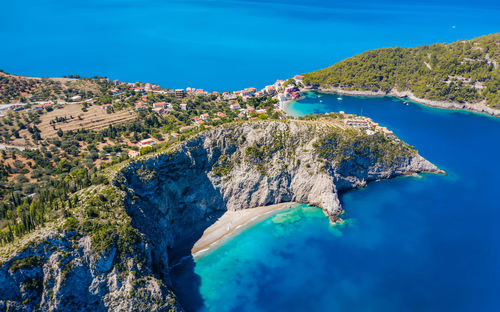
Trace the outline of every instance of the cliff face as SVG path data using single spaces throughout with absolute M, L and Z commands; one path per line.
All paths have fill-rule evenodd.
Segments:
M 151 251 L 147 243 L 141 242 L 134 247 L 134 251 L 125 257 L 120 256 L 116 245 L 103 253 L 95 251 L 89 236 L 75 237 L 75 232 L 64 233 L 52 232 L 42 238 L 42 242 L 33 244 L 2 265 L 0 269 L 0 311 L 182 311 L 173 294 L 162 281 L 155 277 L 151 269 Z
M 122 232 L 101 251 L 96 250 L 100 240 L 107 240 L 107 234 L 92 235 L 58 228 L 7 261 L 0 268 L 0 310 L 79 310 L 112 311 L 149 310 L 176 311 L 181 309 L 169 287 L 169 250 L 179 246 L 214 222 L 224 211 L 244 209 L 289 201 L 308 203 L 321 207 L 333 221 L 343 212 L 337 195 L 340 191 L 365 185 L 367 181 L 420 172 L 440 172 L 436 167 L 424 159 L 411 147 L 395 138 L 379 134 L 369 136 L 335 121 L 329 122 L 285 120 L 253 122 L 229 125 L 199 134 L 165 153 L 132 163 L 116 175 L 113 190 L 121 190 L 119 210 L 101 209 L 111 211 L 102 221 L 124 218 L 119 212 L 125 210 L 137 235 L 128 234 L 134 231 Z M 103 190 L 95 188 L 87 192 L 94 196 L 105 194 Z M 79 229 L 87 227 L 85 219 Z
M 133 225 L 148 237 L 155 251 L 154 260 L 161 272 L 168 272 L 168 249 L 183 241 L 193 233 L 208 226 L 216 216 L 224 212 L 292 201 L 320 206 L 333 221 L 343 212 L 337 195 L 340 191 L 363 186 L 369 181 L 420 172 L 439 172 L 438 168 L 420 156 L 409 146 L 394 138 L 367 135 L 352 129 L 345 130 L 333 124 L 310 121 L 273 121 L 269 122 L 252 122 L 241 125 L 231 125 L 203 133 L 181 145 L 175 151 L 132 164 L 123 171 L 120 183 L 126 186 L 126 210 L 133 220 Z

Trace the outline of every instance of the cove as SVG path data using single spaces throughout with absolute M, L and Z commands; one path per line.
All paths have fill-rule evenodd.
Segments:
M 365 98 L 344 96 L 310 93 L 307 98 L 289 105 L 289 112 L 296 115 L 337 111 L 367 115 L 395 132 L 398 137 L 416 147 L 423 156 L 448 172 L 447 176 L 426 174 L 421 177 L 404 177 L 369 184 L 366 188 L 345 193 L 341 197 L 346 224 L 332 228 L 319 209 L 303 206 L 272 216 L 249 228 L 220 247 L 194 262 L 189 260 L 172 271 L 174 289 L 182 304 L 190 311 L 484 311 L 497 311 L 500 303 L 497 293 L 500 286 L 500 258 L 498 233 L 499 205 L 497 201 L 500 145 L 498 139 L 500 120 L 473 113 L 435 109 L 390 98 Z M 193 285 L 193 271 L 198 282 Z

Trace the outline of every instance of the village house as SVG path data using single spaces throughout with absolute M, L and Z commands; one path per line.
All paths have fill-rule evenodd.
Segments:
M 140 103 L 135 104 L 135 110 L 144 109 L 146 109 L 146 107 L 143 102 L 138 102 Z
M 183 98 L 185 93 L 184 90 L 185 89 L 176 89 L 175 92 L 176 97 L 179 98 Z
M 103 104 L 99 106 L 101 107 L 101 108 L 106 110 L 110 108 L 112 105 L 113 104 Z
M 181 110 L 185 110 L 186 112 L 187 108 L 187 104 L 183 103 L 181 104 L 180 105 Z
M 227 117 L 226 114 L 225 114 L 222 112 L 217 112 L 216 115 L 222 118 L 226 118 Z
M 255 89 L 257 88 L 252 87 L 251 88 L 247 88 L 241 91 L 241 95 L 243 96 L 247 96 L 254 95 L 257 90 Z
M 233 111 L 240 109 L 240 105 L 238 103 L 230 105 L 230 109 Z
M 33 107 L 33 110 L 41 110 L 45 108 L 51 107 L 52 105 L 53 104 L 45 103 L 40 103 Z M 19 107 L 23 107 L 21 106 L 14 106 L 14 109 Z
M 157 102 L 153 104 L 153 111 L 157 110 L 161 110 L 162 113 L 165 108 L 165 106 L 168 104 L 165 102 Z
M 142 148 L 143 147 L 150 146 L 150 147 L 154 145 L 156 143 L 153 139 L 149 138 L 147 139 L 141 140 L 138 144 L 138 146 Z
M 360 129 L 365 128 L 363 129 L 368 129 L 370 125 L 368 121 L 362 120 L 352 120 L 352 119 L 346 121 L 346 124 L 355 128 Z
M 152 111 L 158 114 L 162 114 L 164 111 L 163 107 L 155 107 L 157 108 L 153 108 Z
M 76 95 L 70 98 L 72 101 L 78 101 L 82 99 L 80 95 Z
M 268 85 L 270 86 L 266 86 L 264 90 L 265 90 L 265 92 L 269 95 L 274 95 L 274 94 L 276 90 L 276 88 L 272 85 Z
M 197 90 L 193 90 L 196 95 L 204 95 L 208 93 L 208 92 L 203 89 L 195 89 Z
M 294 77 L 295 81 L 302 81 L 304 80 L 304 76 L 302 75 L 295 75 Z
M 208 120 L 210 117 L 208 113 L 203 113 L 205 114 L 200 115 L 200 119 L 203 120 Z

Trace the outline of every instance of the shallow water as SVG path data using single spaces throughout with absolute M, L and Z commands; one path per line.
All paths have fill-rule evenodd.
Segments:
M 178 88 L 193 87 L 219 91 L 230 91 L 252 86 L 260 88 L 279 79 L 325 67 L 337 61 L 369 49 L 391 46 L 411 46 L 468 39 L 498 31 L 499 2 L 490 0 L 397 1 L 393 0 L 373 1 L 308 0 L 230 0 L 218 1 L 196 0 L 21 0 L 13 1 L 3 0 L 0 4 L 0 37 L 2 44 L 0 51 L 0 68 L 15 74 L 37 76 L 58 76 L 69 74 L 88 76 L 99 75 L 130 82 L 140 81 L 158 83 L 164 87 Z
M 417 147 L 422 155 L 448 172 L 447 176 L 427 174 L 420 178 L 404 177 L 369 184 L 365 189 L 344 193 L 341 198 L 347 223 L 339 227 L 331 227 L 319 209 L 303 207 L 269 218 L 245 231 L 208 255 L 173 272 L 178 298 L 192 310 L 210 311 L 498 311 L 500 304 L 500 256 L 498 223 L 500 212 L 497 195 L 499 190 L 500 119 L 463 112 L 439 110 L 411 103 L 407 106 L 401 101 L 389 98 L 361 98 L 331 95 L 310 94 L 308 98 L 291 105 L 288 110 L 298 115 L 343 110 L 348 113 L 363 113 L 393 130 L 400 138 Z

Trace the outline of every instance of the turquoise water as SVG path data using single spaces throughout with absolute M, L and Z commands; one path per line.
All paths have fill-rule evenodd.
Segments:
M 422 154 L 448 172 L 448 176 L 426 175 L 422 178 L 402 178 L 370 184 L 366 189 L 346 193 L 341 198 L 348 222 L 343 227 L 331 228 L 318 210 L 298 208 L 285 224 L 267 220 L 249 229 L 197 262 L 186 262 L 174 271 L 174 283 L 180 299 L 190 310 L 227 311 L 497 311 L 500 304 L 500 256 L 497 224 L 500 216 L 497 194 L 499 189 L 500 122 L 484 116 L 435 110 L 388 99 L 365 99 L 345 97 L 340 103 L 335 96 L 311 96 L 291 106 L 291 110 L 297 114 L 343 110 L 348 112 L 367 115 L 394 130 L 397 135 L 419 149 Z M 0 68 L 14 74 L 40 76 L 60 76 L 64 74 L 100 75 L 125 81 L 151 81 L 166 87 L 193 87 L 222 91 L 252 86 L 261 87 L 278 79 L 324 67 L 342 59 L 369 49 L 390 46 L 412 46 L 470 38 L 499 31 L 500 2 L 488 0 L 399 1 L 253 0 L 200 1 L 122 0 L 21 0 L 0 2 L 0 40 Z
M 416 146 L 422 155 L 448 172 L 447 176 L 425 174 L 420 178 L 404 177 L 369 184 L 366 188 L 345 193 L 341 197 L 347 223 L 339 227 L 331 227 L 319 209 L 297 208 L 292 214 L 279 217 L 276 224 L 271 217 L 245 231 L 208 255 L 194 262 L 188 262 L 174 270 L 174 284 L 180 300 L 192 311 L 471 311 L 498 311 L 500 304 L 500 243 L 498 226 L 500 218 L 499 190 L 500 119 L 463 112 L 438 110 L 387 98 L 360 98 L 343 96 L 340 102 L 335 95 L 310 94 L 308 98 L 291 105 L 290 110 L 297 114 L 301 114 L 344 110 L 349 113 L 363 113 L 394 130 L 399 137 Z
M 220 91 L 233 90 L 251 86 L 262 87 L 276 80 L 328 66 L 337 61 L 369 49 L 391 46 L 411 46 L 466 39 L 499 31 L 500 2 L 489 0 L 398 1 L 394 0 L 372 1 L 308 0 L 227 0 L 223 1 L 197 0 L 18 0 L 14 1 L 2 0 L 0 4 L 0 38 L 2 45 L 0 52 L 0 68 L 15 74 L 42 76 L 60 76 L 66 74 L 79 74 L 83 76 L 99 75 L 130 82 L 145 81 L 158 83 L 165 87 L 194 87 Z

